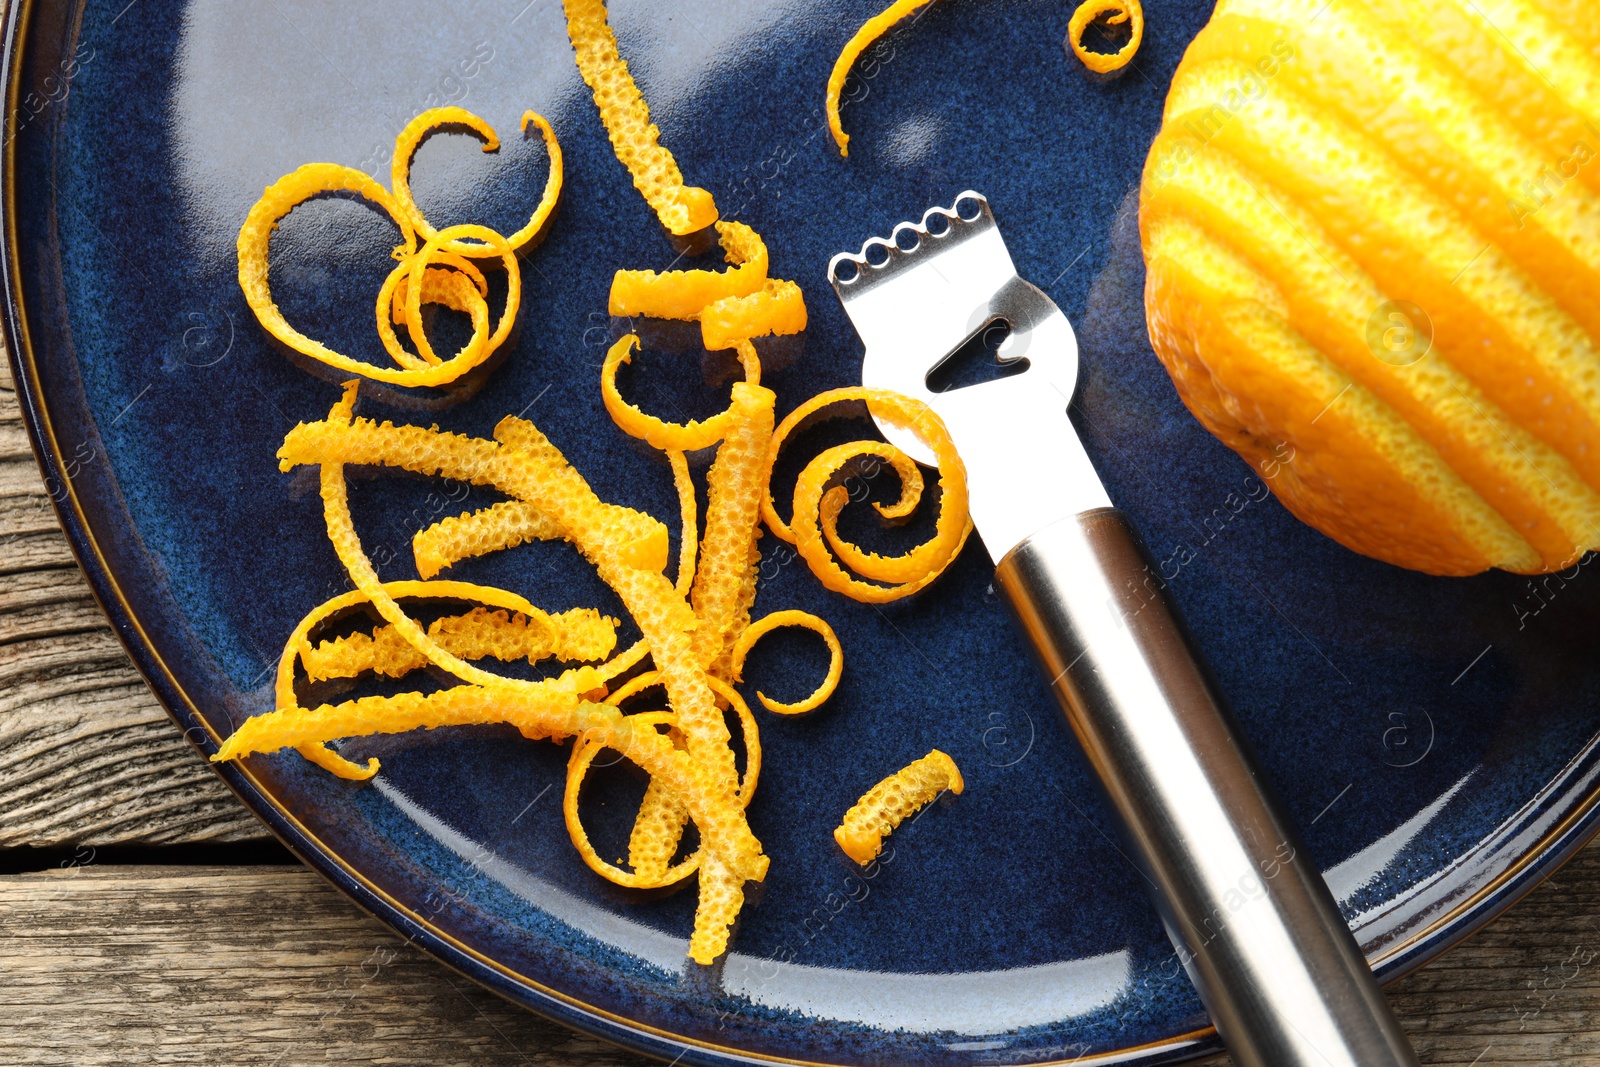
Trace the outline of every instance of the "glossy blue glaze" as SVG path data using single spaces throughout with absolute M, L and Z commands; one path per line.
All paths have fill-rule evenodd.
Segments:
M 1355 556 L 1289 517 L 1250 470 L 1189 417 L 1146 342 L 1134 192 L 1172 70 L 1209 13 L 1204 4 L 1152 2 L 1137 68 L 1109 84 L 1089 80 L 1061 48 L 1070 8 L 1024 0 L 948 0 L 893 34 L 856 76 L 850 160 L 839 159 L 821 121 L 822 88 L 835 53 L 878 2 L 618 3 L 613 8 L 623 47 L 685 172 L 768 239 L 774 272 L 805 286 L 812 320 L 802 342 L 767 347 L 768 379 L 786 410 L 819 390 L 858 381 L 859 344 L 822 278 L 827 258 L 972 186 L 989 196 L 1021 273 L 1047 289 L 1076 323 L 1085 365 L 1075 416 L 1111 494 L 1141 528 L 1273 783 L 1386 977 L 1422 962 L 1511 902 L 1589 835 L 1600 713 L 1598 569 L 1587 565 L 1533 594 L 1526 578 L 1430 579 Z M 613 333 L 605 296 L 616 268 L 669 266 L 674 254 L 614 157 L 573 65 L 555 0 L 501 4 L 153 3 L 18 3 L 6 52 L 20 125 L 6 169 L 8 334 L 26 411 L 75 546 L 134 657 L 201 750 L 270 702 L 271 665 L 294 622 L 346 582 L 322 532 L 313 480 L 279 472 L 273 453 L 291 425 L 323 415 L 338 393 L 270 346 L 239 295 L 233 238 L 262 187 L 305 161 L 330 160 L 386 174 L 393 133 L 422 107 L 457 101 L 488 119 L 508 143 L 492 157 L 467 138 L 436 137 L 418 154 L 414 189 L 434 222 L 482 219 L 509 233 L 539 197 L 543 149 L 514 134 L 525 107 L 550 117 L 566 150 L 568 187 L 548 241 L 525 260 L 521 334 L 481 392 L 438 410 L 407 410 L 368 396 L 367 413 L 484 434 L 506 413 L 525 413 L 557 441 L 605 499 L 676 515 L 668 470 L 609 424 L 597 395 L 597 363 Z M 845 643 L 848 673 L 829 708 L 801 721 L 761 717 L 767 762 L 750 818 L 774 862 L 723 966 L 703 970 L 683 960 L 694 894 L 639 897 L 598 881 L 573 854 L 558 812 L 565 751 L 494 727 L 350 741 L 345 754 L 384 760 L 376 783 L 342 783 L 287 753 L 222 772 L 285 842 L 369 908 L 456 967 L 529 1006 L 652 1053 L 710 1065 L 749 1056 L 856 1064 L 1034 1063 L 1104 1052 L 1152 1063 L 1214 1049 L 1203 1015 L 1047 691 L 1013 636 L 976 541 L 933 591 L 882 609 L 837 599 L 771 540 L 757 611 L 796 606 L 826 615 Z M 358 203 L 325 200 L 295 211 L 274 243 L 274 292 L 292 321 L 339 348 L 374 358 L 371 299 L 390 264 L 393 228 Z M 834 847 L 829 831 L 867 785 L 936 745 L 956 757 L 969 786 L 896 834 L 883 862 L 859 872 Z M 410 533 L 490 497 L 418 478 L 357 478 L 356 518 L 386 577 L 411 577 Z M 507 585 L 549 609 L 616 603 L 569 547 L 539 544 L 459 566 L 455 576 Z M 658 341 L 624 385 L 648 407 L 703 416 L 727 396 L 691 353 Z M 810 689 L 824 661 L 799 635 L 764 647 L 751 662 L 752 687 L 791 697 Z M 594 831 L 604 850 L 620 849 L 641 783 L 619 770 L 596 776 Z

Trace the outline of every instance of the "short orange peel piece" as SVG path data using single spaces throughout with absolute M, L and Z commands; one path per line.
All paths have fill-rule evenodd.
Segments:
M 907 818 L 919 811 L 945 790 L 958 795 L 965 789 L 959 768 L 947 754 L 935 749 L 872 787 L 846 814 L 841 824 L 834 832 L 835 840 L 849 857 L 862 866 L 870 864 L 881 851 L 882 839 L 890 834 Z
M 930 0 L 895 0 L 887 9 L 867 21 L 847 43 L 835 62 L 828 80 L 825 100 L 828 125 L 842 156 L 848 156 L 849 135 L 843 130 L 840 114 L 841 96 L 848 76 L 859 56 L 906 16 L 927 4 Z
M 740 635 L 731 652 L 731 668 L 733 681 L 741 680 L 745 662 L 752 648 L 761 638 L 775 629 L 783 627 L 796 627 L 809 630 L 821 636 L 830 651 L 830 663 L 826 677 L 814 692 L 803 700 L 792 703 L 777 702 L 758 692 L 758 700 L 772 713 L 784 715 L 801 715 L 816 710 L 833 695 L 842 676 L 843 666 L 842 646 L 830 625 L 818 616 L 801 610 L 788 609 L 770 613 L 752 624 Z
M 1121 69 L 1131 62 L 1141 45 L 1144 28 L 1144 17 L 1141 0 L 1085 0 L 1075 10 L 1070 18 L 1067 39 L 1073 52 L 1086 68 L 1096 73 L 1107 74 Z M 1131 21 L 1130 38 L 1114 53 L 1102 53 L 1090 51 L 1083 46 L 1082 38 L 1089 26 L 1103 16 L 1110 16 L 1105 19 L 1106 26 L 1117 26 Z
M 636 316 L 688 321 L 695 321 L 707 306 L 729 297 L 743 297 L 762 291 L 768 277 L 768 251 L 760 236 L 746 224 L 732 221 L 718 221 L 716 227 L 729 269 L 719 271 L 695 269 L 658 272 L 651 270 L 619 270 L 614 274 L 609 300 L 609 314 L 620 317 Z
M 801 288 L 795 282 L 768 278 L 760 290 L 744 296 L 725 297 L 704 307 L 699 314 L 703 346 L 711 351 L 733 348 L 741 341 L 763 336 L 786 336 L 800 333 L 807 326 L 808 316 Z
M 936 454 L 942 490 L 934 537 L 899 556 L 885 557 L 853 547 L 837 535 L 837 519 L 849 498 L 849 490 L 835 479 L 863 455 L 887 460 L 902 477 L 902 496 L 895 504 L 878 508 L 886 519 L 907 515 L 921 492 L 920 477 L 912 480 L 904 453 L 882 442 L 862 441 L 830 447 L 807 463 L 795 486 L 793 518 L 787 524 L 778 516 L 769 490 L 762 503 L 764 520 L 778 536 L 790 542 L 825 587 L 864 602 L 884 603 L 905 597 L 927 586 L 956 558 L 970 533 L 965 468 L 941 419 L 924 403 L 889 391 L 852 387 L 825 392 L 797 407 L 779 426 L 772 437 L 768 467 L 771 471 L 787 437 L 801 424 L 832 404 L 862 401 L 872 415 L 911 432 Z M 873 581 L 854 579 L 829 553 L 830 544 L 853 569 Z
M 438 233 L 416 204 L 410 186 L 410 169 L 416 152 L 428 135 L 447 127 L 465 127 L 484 141 L 483 152 L 497 152 L 501 144 L 493 128 L 482 118 L 460 107 L 448 106 L 425 110 L 410 121 L 397 137 L 391 168 L 391 181 L 394 198 L 418 235 L 426 242 Z M 522 251 L 541 234 L 560 197 L 564 180 L 562 151 L 553 129 L 541 115 L 531 110 L 522 115 L 522 129 L 525 134 L 530 125 L 538 129 L 545 143 L 550 162 L 548 175 L 541 199 L 527 224 L 505 239 L 513 250 Z M 453 240 L 443 245 L 446 251 L 465 257 L 497 254 L 485 243 Z
M 711 194 L 703 189 L 686 185 L 672 153 L 659 143 L 659 129 L 651 122 L 649 108 L 620 55 L 603 0 L 563 0 L 568 30 L 582 77 L 592 93 L 616 155 L 630 173 L 635 186 L 669 232 L 680 236 L 695 233 L 717 221 L 717 210 Z

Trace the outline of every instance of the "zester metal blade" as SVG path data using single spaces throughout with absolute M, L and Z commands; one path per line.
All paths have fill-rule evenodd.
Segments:
M 943 419 L 968 470 L 971 517 L 995 562 L 1027 537 L 1058 520 L 1111 504 L 1066 413 L 1079 373 L 1076 338 L 1067 317 L 1044 292 L 1019 277 L 984 196 L 970 190 L 959 195 L 951 208 L 930 208 L 919 223 L 901 222 L 887 238 L 869 238 L 858 253 L 840 253 L 829 262 L 828 277 L 865 345 L 862 385 L 892 390 L 927 403 Z M 997 355 L 1004 364 L 1027 360 L 1025 370 L 979 384 L 935 393 L 927 376 L 969 341 L 999 321 L 1011 328 Z M 923 464 L 933 466 L 933 454 L 906 432 L 880 422 L 885 437 Z

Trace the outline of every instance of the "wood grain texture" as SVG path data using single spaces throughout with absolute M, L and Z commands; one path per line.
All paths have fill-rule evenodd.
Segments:
M 8 371 L 0 369 L 0 847 L 145 845 L 266 840 L 268 833 L 195 754 L 134 669 L 95 602 L 60 529 L 23 428 Z
M 333 1062 L 418 1067 L 572 1064 L 584 1067 L 637 1067 L 648 1061 L 512 1006 L 439 965 L 365 914 L 312 873 L 301 868 L 99 867 L 92 865 L 0 879 L 0 1063 L 19 1065 L 232 1064 L 242 1067 Z M 1593 1029 L 1600 998 L 1599 849 L 1591 848 L 1486 932 L 1389 990 L 1424 1064 L 1458 1066 L 1600 1064 L 1600 1034 Z

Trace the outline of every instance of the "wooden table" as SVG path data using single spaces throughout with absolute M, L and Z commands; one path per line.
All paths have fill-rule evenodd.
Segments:
M 164 1064 L 291 1065 L 319 1063 L 495 1067 L 518 1064 L 633 1065 L 650 1061 L 515 1008 L 425 956 L 291 859 L 191 749 L 129 664 L 73 561 L 31 456 L 8 373 L 0 371 L 0 767 L 0 1064 Z M 1486 930 L 1388 991 L 1427 1065 L 1600 1064 L 1600 847 L 1597 843 Z

